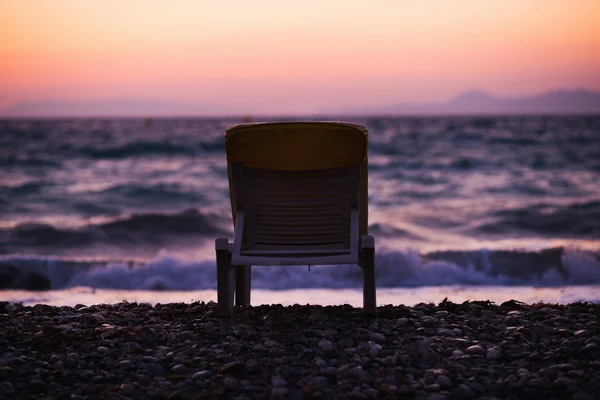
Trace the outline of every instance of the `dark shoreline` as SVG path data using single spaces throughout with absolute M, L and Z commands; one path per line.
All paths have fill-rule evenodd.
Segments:
M 524 304 L 513 300 L 499 305 L 488 302 L 467 302 L 460 304 L 444 301 L 437 305 L 421 303 L 413 307 L 399 306 L 379 306 L 377 319 L 365 319 L 360 309 L 349 306 L 260 306 L 241 309 L 232 320 L 215 317 L 215 303 L 140 304 L 132 303 L 68 307 L 37 305 L 31 308 L 0 301 L 0 398 L 115 399 L 314 399 L 386 399 L 407 398 L 437 400 L 448 399 L 570 399 L 579 400 L 600 398 L 600 304 L 576 303 L 566 305 Z

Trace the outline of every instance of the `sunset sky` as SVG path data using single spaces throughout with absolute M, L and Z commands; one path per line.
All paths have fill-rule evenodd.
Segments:
M 200 113 L 304 113 L 400 103 L 444 101 L 468 89 L 481 89 L 499 96 L 529 95 L 556 88 L 585 88 L 600 91 L 600 0 L 425 0 L 421 1 L 383 0 L 356 1 L 316 0 L 289 1 L 281 0 L 223 1 L 195 0 L 1 0 L 0 5 L 0 111 L 22 101 L 109 102 L 117 98 L 191 105 Z

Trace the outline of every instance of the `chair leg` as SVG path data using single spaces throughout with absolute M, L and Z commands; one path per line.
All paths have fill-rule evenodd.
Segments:
M 375 316 L 377 312 L 376 296 L 375 267 L 375 255 L 374 240 L 372 236 L 367 235 L 363 236 L 362 245 L 361 267 L 363 270 L 363 311 L 368 315 Z
M 217 238 L 215 242 L 217 277 L 217 290 L 218 312 L 219 316 L 227 317 L 231 316 L 233 301 L 232 297 L 233 293 L 233 283 L 231 279 L 231 257 L 227 238 Z
M 236 271 L 234 267 L 231 262 L 231 254 L 229 254 L 229 260 L 228 258 L 229 266 L 229 282 L 228 303 L 232 314 L 235 310 L 234 303 L 235 299 L 236 287 Z
M 251 266 L 247 265 L 239 265 L 235 267 L 236 282 L 235 301 L 235 305 L 237 306 L 241 305 L 245 306 L 250 305 L 251 274 Z

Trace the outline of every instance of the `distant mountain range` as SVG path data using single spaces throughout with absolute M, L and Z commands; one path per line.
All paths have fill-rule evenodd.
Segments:
M 474 90 L 463 93 L 446 102 L 417 104 L 413 103 L 404 103 L 380 107 L 354 107 L 343 110 L 333 109 L 320 114 L 369 115 L 467 115 L 536 114 L 600 114 L 600 92 L 581 89 L 572 90 L 555 90 L 528 97 L 496 97 L 482 91 Z M 231 110 L 222 104 L 197 104 L 115 99 L 103 101 L 68 101 L 52 100 L 20 102 L 5 110 L 0 110 L 0 117 L 67 117 L 110 116 L 114 117 L 129 116 L 196 116 L 243 115 L 245 111 L 237 107 Z
M 393 115 L 422 114 L 454 115 L 485 114 L 499 115 L 506 114 L 600 114 L 600 92 L 581 89 L 573 90 L 555 90 L 528 97 L 495 97 L 482 91 L 474 90 L 465 92 L 455 97 L 448 102 L 416 104 L 404 103 L 362 111 L 368 114 L 372 113 Z M 357 108 L 354 112 L 360 112 Z

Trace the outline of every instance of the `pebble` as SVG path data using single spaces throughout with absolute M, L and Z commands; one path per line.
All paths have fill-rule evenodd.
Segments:
M 501 357 L 501 351 L 499 348 L 495 347 L 492 348 L 488 349 L 487 353 L 486 354 L 486 358 L 489 360 L 495 360 Z
M 386 341 L 386 340 L 385 336 L 380 333 L 371 333 L 369 336 L 370 339 L 378 343 L 382 343 Z
M 378 344 L 372 344 L 369 350 L 369 356 L 373 358 L 378 356 L 379 352 L 382 350 L 382 346 Z
M 179 333 L 179 338 L 181 341 L 192 340 L 195 338 L 195 333 L 191 331 L 184 331 Z
M 600 375 L 598 375 L 591 379 L 590 379 L 588 383 L 587 384 L 589 390 L 592 391 L 600 391 Z
M 319 313 L 314 313 L 316 314 L 312 314 L 309 318 L 310 321 L 317 321 L 315 322 L 322 321 L 327 321 L 328 319 L 327 315 L 326 315 Z
M 123 344 L 124 351 L 125 350 L 129 352 L 134 352 L 143 351 L 143 348 L 139 343 L 135 342 L 127 342 Z
M 552 384 L 552 388 L 554 389 L 561 390 L 565 390 L 576 387 L 576 382 L 572 379 L 571 379 L 564 377 L 558 377 Z
M 463 384 L 459 384 L 456 388 L 452 390 L 452 396 L 456 399 L 464 399 L 466 400 L 475 398 L 475 394 L 472 389 L 468 386 Z
M 413 307 L 381 306 L 377 319 L 364 320 L 360 311 L 349 306 L 324 307 L 278 306 L 243 307 L 230 319 L 216 318 L 214 303 L 145 305 L 126 303 L 75 308 L 43 306 L 27 307 L 18 304 L 8 316 L 5 301 L 0 340 L 0 398 L 12 398 L 26 387 L 32 397 L 65 399 L 92 398 L 105 389 L 111 397 L 188 398 L 276 399 L 329 398 L 381 399 L 404 398 L 439 400 L 463 399 L 546 398 L 551 390 L 561 398 L 585 400 L 600 390 L 600 363 L 597 359 L 600 340 L 600 304 L 578 304 L 561 306 L 519 305 L 521 311 L 486 303 L 446 304 L 443 310 L 429 303 Z
M 323 376 L 316 376 L 309 381 L 309 386 L 320 387 L 324 387 L 329 385 L 329 379 Z
M 239 382 L 236 378 L 230 377 L 226 377 L 223 381 L 223 383 L 226 388 L 233 389 L 238 387 L 239 386 Z
M 474 346 L 470 346 L 466 349 L 468 354 L 477 354 L 482 355 L 486 354 L 486 351 L 482 346 L 478 345 L 472 345 Z
M 554 323 L 559 324 L 567 324 L 571 321 L 567 318 L 562 316 L 558 316 L 553 319 Z
M 8 365 L 11 367 L 20 367 L 25 365 L 26 363 L 26 361 L 21 357 L 15 357 L 13 358 L 8 360 Z
M 132 320 L 136 318 L 136 314 L 132 312 L 124 312 L 122 315 L 123 318 L 127 320 Z
M 574 370 L 570 370 L 567 372 L 567 376 L 573 378 L 581 378 L 585 376 L 585 372 L 582 370 L 578 370 L 572 369 Z
M 56 328 L 64 332 L 72 331 L 73 327 L 71 324 L 62 324 L 64 325 L 60 325 Z
M 174 365 L 171 369 L 172 372 L 176 374 L 183 374 L 187 373 L 188 370 L 186 366 L 181 364 L 176 364 L 178 365 Z
M 445 400 L 448 398 L 444 395 L 440 394 L 430 394 L 423 399 L 426 400 Z
M 165 370 L 163 366 L 157 363 L 152 363 L 147 366 L 148 371 L 154 375 L 163 375 Z
M 429 392 L 432 392 L 437 391 L 440 389 L 440 385 L 436 383 L 432 384 L 430 384 L 425 386 L 424 389 Z
M 595 343 L 589 343 L 585 345 L 584 350 L 584 351 L 593 352 L 591 353 L 599 352 L 600 350 L 600 345 Z
M 0 382 L 0 394 L 10 394 L 14 393 L 14 387 L 12 383 L 8 381 L 4 381 Z
M 287 393 L 287 388 L 283 387 L 273 387 L 270 394 L 270 399 L 273 400 L 288 400 Z
M 452 383 L 451 379 L 445 375 L 439 375 L 436 380 L 437 384 L 442 388 L 444 389 L 448 389 L 452 387 L 453 386 Z
M 585 392 L 579 392 L 575 394 L 574 394 L 571 400 L 597 400 L 597 397 L 593 395 L 589 394 Z
M 233 373 L 239 370 L 243 370 L 244 365 L 238 361 L 233 361 L 223 365 L 221 368 L 221 372 L 224 373 Z
M 210 377 L 211 375 L 212 377 L 212 372 L 207 370 L 201 370 L 203 371 L 199 371 L 192 375 L 192 379 L 196 380 L 199 379 L 205 379 Z
M 276 387 L 278 386 L 282 387 L 287 385 L 287 382 L 279 376 L 275 376 L 271 378 L 271 384 Z
M 131 394 L 135 392 L 135 386 L 131 384 L 125 383 L 120 385 L 120 390 L 124 392 L 126 394 Z
M 104 316 L 103 316 L 99 314 L 92 314 L 89 316 L 99 322 L 104 322 L 105 320 Z
M 208 334 L 212 334 L 214 333 L 216 329 L 214 323 L 210 321 L 209 321 L 204 324 L 204 329 Z
M 329 340 L 323 339 L 318 343 L 319 348 L 324 352 L 331 352 L 335 349 L 334 348 L 332 344 Z
M 551 369 L 557 369 L 565 371 L 571 370 L 576 368 L 575 367 L 573 364 L 567 363 L 562 363 L 560 364 L 554 364 L 549 366 L 548 368 Z
M 546 384 L 546 380 L 539 378 L 535 378 L 531 379 L 527 382 L 528 386 L 532 386 L 545 387 L 547 383 Z

